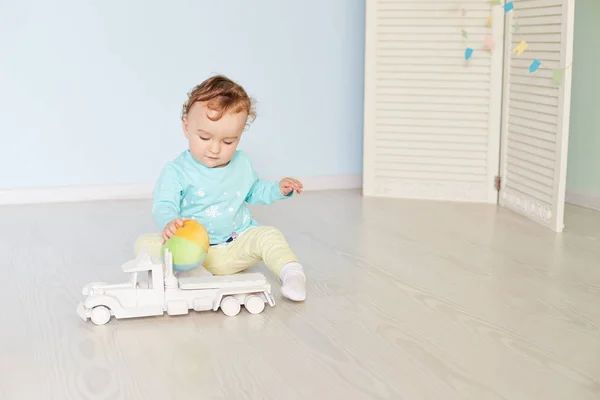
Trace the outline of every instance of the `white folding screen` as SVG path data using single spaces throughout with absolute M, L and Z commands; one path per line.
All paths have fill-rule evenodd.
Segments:
M 366 0 L 366 32 L 363 195 L 496 203 L 523 214 L 556 231 L 563 230 L 563 223 L 570 100 L 574 13 L 574 0 L 519 0 L 511 2 L 487 0 Z M 497 177 L 500 181 L 500 196 L 495 185 Z M 466 48 L 474 49 L 467 61 Z M 525 50 L 519 54 L 514 50 L 519 46 Z
M 574 18 L 574 0 L 521 0 L 516 2 L 514 10 L 507 15 L 506 26 L 505 75 L 502 140 L 500 204 L 522 214 L 558 232 L 563 230 L 566 177 L 566 163 L 568 143 Z M 526 44 L 526 50 L 519 56 L 515 49 Z
M 494 183 L 498 172 L 501 107 L 504 15 L 502 8 L 486 0 L 367 0 L 365 82 L 364 159 L 363 195 L 497 203 L 497 193 Z M 466 60 L 466 48 L 474 49 L 471 57 Z M 488 48 L 492 40 L 495 44 L 492 49 Z

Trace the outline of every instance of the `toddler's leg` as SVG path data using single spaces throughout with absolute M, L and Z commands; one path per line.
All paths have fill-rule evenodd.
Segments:
M 241 248 L 239 238 L 226 247 L 210 247 L 206 258 L 203 265 L 210 274 L 217 275 L 229 275 L 238 273 L 252 266 L 260 261 L 260 258 L 246 252 Z
M 199 266 L 197 267 L 192 269 L 188 271 L 176 271 L 175 274 L 178 278 L 181 277 L 198 277 L 209 276 L 213 276 L 213 274 L 207 270 L 204 266 Z
M 233 242 L 236 246 L 232 246 L 231 250 L 235 250 L 241 255 L 259 261 L 262 259 L 270 270 L 280 278 L 282 282 L 282 294 L 290 300 L 299 301 L 305 300 L 306 296 L 306 280 L 302 265 L 297 262 L 297 258 L 290 248 L 282 233 L 277 228 L 260 226 L 253 228 L 246 232 Z

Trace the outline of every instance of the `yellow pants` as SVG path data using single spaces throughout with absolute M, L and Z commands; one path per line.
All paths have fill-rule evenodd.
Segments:
M 238 273 L 264 260 L 268 268 L 278 277 L 283 266 L 288 263 L 298 261 L 280 230 L 273 227 L 258 226 L 245 231 L 235 240 L 223 247 L 211 246 L 203 265 L 208 271 L 215 275 L 226 275 Z M 144 235 L 136 240 L 135 251 L 136 256 L 143 247 L 151 255 L 161 259 L 160 252 L 163 240 L 160 234 Z

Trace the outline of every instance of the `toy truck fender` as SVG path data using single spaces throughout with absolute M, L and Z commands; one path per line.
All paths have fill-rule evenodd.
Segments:
M 97 306 L 103 306 L 107 307 L 116 318 L 121 317 L 122 306 L 115 298 L 110 296 L 104 295 L 96 295 L 87 298 L 83 303 L 85 308 L 90 310 Z
M 243 295 L 247 296 L 254 295 L 261 295 L 267 302 L 270 306 L 274 306 L 274 300 L 264 288 L 249 288 L 246 290 L 241 290 L 229 289 L 221 290 L 215 298 L 213 305 L 213 311 L 217 311 L 219 309 L 222 299 L 227 296 L 238 296 Z

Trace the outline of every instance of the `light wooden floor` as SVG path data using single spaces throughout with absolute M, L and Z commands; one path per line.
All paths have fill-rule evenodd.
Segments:
M 234 318 L 211 312 L 174 317 L 113 321 L 101 328 L 79 320 L 75 312 L 82 285 L 95 280 L 118 282 L 127 278 L 119 272 L 120 264 L 132 257 L 134 237 L 154 229 L 146 201 L 0 207 L 0 269 L 5 275 L 0 284 L 0 400 L 169 399 L 369 399 L 545 399 L 600 399 L 600 213 L 573 207 L 567 210 L 567 232 L 558 236 L 510 212 L 490 206 L 365 199 L 353 191 L 311 193 L 267 207 L 254 207 L 256 217 L 283 230 L 309 273 L 309 297 L 304 305 L 282 301 L 275 279 L 277 306 L 255 317 L 244 313 Z

